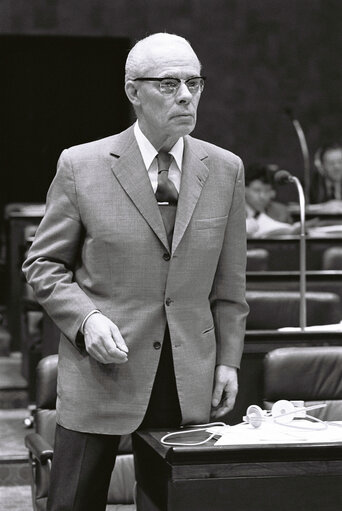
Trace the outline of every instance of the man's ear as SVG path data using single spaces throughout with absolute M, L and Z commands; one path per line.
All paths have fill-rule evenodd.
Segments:
M 136 86 L 135 82 L 131 80 L 128 80 L 125 84 L 125 91 L 127 96 L 129 100 L 132 104 L 133 106 L 137 106 L 140 105 L 140 100 L 138 96 L 138 89 Z
M 276 195 L 276 190 L 272 189 L 270 193 L 270 195 L 271 199 L 275 199 Z

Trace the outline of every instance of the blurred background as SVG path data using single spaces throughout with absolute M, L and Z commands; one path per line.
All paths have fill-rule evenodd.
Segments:
M 56 160 L 64 147 L 117 132 L 129 125 L 133 119 L 123 91 L 123 68 L 128 49 L 137 39 L 156 31 L 174 32 L 189 39 L 202 62 L 207 81 L 200 107 L 196 136 L 230 149 L 242 157 L 246 165 L 254 161 L 276 163 L 300 177 L 303 171 L 302 157 L 297 136 L 285 109 L 290 109 L 302 125 L 312 154 L 324 141 L 339 139 L 341 135 L 342 46 L 341 29 L 342 3 L 338 0 L 215 0 L 208 2 L 201 0 L 147 0 L 84 0 L 80 2 L 73 0 L 0 0 L 0 58 L 2 73 L 0 84 L 0 165 L 2 176 L 0 206 L 13 201 L 44 201 L 48 186 L 55 172 Z M 289 187 L 279 190 L 279 198 L 296 200 L 296 191 Z

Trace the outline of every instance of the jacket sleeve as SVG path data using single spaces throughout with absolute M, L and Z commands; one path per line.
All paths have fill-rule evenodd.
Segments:
M 211 293 L 210 298 L 215 327 L 217 346 L 217 364 L 223 364 L 239 368 L 243 350 L 246 318 L 249 310 L 245 297 L 246 275 L 246 218 L 244 184 L 244 172 L 243 165 L 240 159 L 236 179 L 232 202 L 228 217 L 223 244 Z
M 67 150 L 64 150 L 58 162 L 57 172 L 47 194 L 46 211 L 22 268 L 28 282 L 33 289 L 37 300 L 43 307 L 64 335 L 77 347 L 79 346 L 79 330 L 86 315 L 92 310 L 97 308 L 75 281 L 73 272 L 79 263 L 79 256 L 82 247 L 84 232 L 79 212 L 73 169 Z

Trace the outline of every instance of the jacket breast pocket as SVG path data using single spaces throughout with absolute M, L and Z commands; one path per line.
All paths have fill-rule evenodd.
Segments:
M 227 215 L 225 216 L 208 218 L 204 219 L 197 219 L 193 221 L 193 228 L 196 230 L 212 229 L 216 229 L 222 227 L 224 227 L 227 221 L 228 216 Z

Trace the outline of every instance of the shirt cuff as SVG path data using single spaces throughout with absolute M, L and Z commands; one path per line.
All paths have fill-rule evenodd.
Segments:
M 81 327 L 80 326 L 80 331 L 83 335 L 84 333 L 84 326 L 88 318 L 92 315 L 96 313 L 102 313 L 99 310 L 95 309 L 93 310 L 87 314 L 83 321 Z

